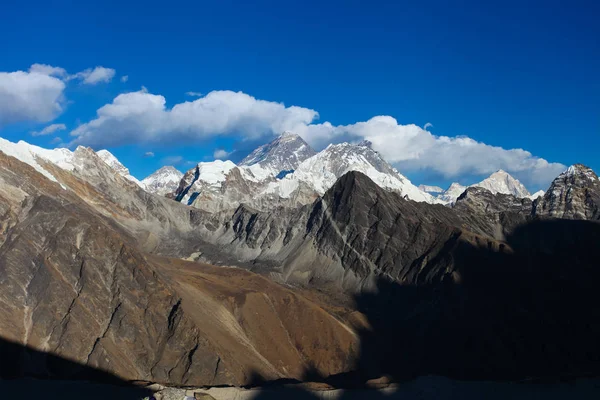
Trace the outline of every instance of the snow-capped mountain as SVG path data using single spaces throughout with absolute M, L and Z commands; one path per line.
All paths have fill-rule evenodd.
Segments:
M 271 142 L 261 146 L 256 149 L 240 162 L 238 166 L 246 166 L 259 165 L 264 169 L 269 171 L 275 176 L 282 176 L 293 171 L 305 160 L 317 154 L 299 135 L 286 131 Z
M 270 143 L 254 151 L 237 166 L 231 161 L 216 161 L 199 164 L 184 175 L 177 190 L 170 196 L 182 202 L 210 211 L 237 207 L 241 202 L 260 209 L 270 208 L 278 205 L 295 206 L 309 203 L 329 189 L 341 176 L 350 171 L 362 172 L 383 188 L 397 192 L 409 199 L 433 203 L 438 202 L 434 197 L 418 188 L 391 166 L 366 142 L 359 144 L 342 143 L 329 146 L 321 152 L 310 156 L 314 151 L 297 135 L 287 132 Z
M 129 170 L 125 167 L 108 151 L 95 152 L 90 148 L 79 146 L 73 151 L 66 148 L 46 149 L 21 141 L 16 144 L 0 137 L 0 151 L 21 161 L 31 166 L 51 181 L 60 182 L 59 175 L 54 167 L 70 172 L 90 182 L 99 182 L 108 179 L 106 173 L 122 176 L 129 181 L 141 186 L 140 182 L 134 177 L 129 174 Z M 98 163 L 110 168 L 97 168 Z M 60 184 L 65 188 L 67 186 Z
M 114 155 L 107 150 L 103 149 L 96 152 L 97 155 L 109 166 L 116 172 L 125 178 L 133 182 L 139 186 L 145 188 L 142 182 L 130 174 L 129 169 L 124 166 Z
M 519 181 L 503 170 L 498 170 L 482 181 L 469 186 L 464 186 L 458 183 L 452 183 L 450 187 L 437 196 L 437 198 L 442 204 L 453 205 L 461 194 L 469 187 L 479 187 L 487 190 L 494 194 L 500 193 L 503 194 L 510 194 L 518 198 L 531 198 L 532 200 L 538 197 L 544 193 L 543 191 L 538 192 L 534 195 L 531 195 L 524 185 Z
M 57 180 L 54 176 L 43 164 L 48 162 L 66 170 L 75 170 L 75 165 L 73 152 L 66 148 L 50 149 L 46 149 L 21 141 L 14 143 L 0 137 L 0 150 L 6 154 L 12 156 L 25 163 L 28 164 L 52 181 L 56 182 Z
M 145 188 L 148 192 L 163 196 L 173 192 L 177 189 L 184 174 L 172 166 L 164 166 L 141 181 Z
M 382 188 L 398 192 L 409 199 L 417 201 L 436 202 L 434 197 L 416 187 L 405 177 L 389 164 L 375 151 L 371 148 L 370 143 L 366 141 L 357 145 L 348 143 L 334 144 L 330 145 L 325 149 L 314 156 L 302 162 L 294 172 L 277 181 L 270 184 L 267 191 L 275 193 L 284 198 L 291 194 L 303 183 L 314 190 L 317 194 L 322 195 L 342 176 L 349 171 L 356 171 L 364 173 Z
M 437 196 L 437 199 L 443 204 L 449 205 L 453 205 L 460 196 L 467 188 L 467 187 L 460 184 L 454 181 L 447 189 Z
M 444 189 L 438 186 L 435 186 L 425 185 L 422 184 L 418 186 L 419 189 L 430 194 L 435 194 L 444 192 Z
M 518 198 L 523 198 L 528 197 L 531 195 L 522 183 L 503 170 L 498 170 L 482 181 L 471 186 L 481 187 L 486 189 L 493 193 L 511 194 Z

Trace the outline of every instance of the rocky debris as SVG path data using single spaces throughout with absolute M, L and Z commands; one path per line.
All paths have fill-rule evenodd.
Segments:
M 534 215 L 542 217 L 546 217 L 595 220 L 600 220 L 600 181 L 597 175 L 590 168 L 580 164 L 576 164 L 571 166 L 554 180 L 545 194 L 534 202 Z

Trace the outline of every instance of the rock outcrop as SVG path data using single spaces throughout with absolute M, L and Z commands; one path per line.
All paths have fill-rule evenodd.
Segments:
M 576 164 L 571 166 L 554 180 L 544 196 L 535 201 L 534 206 L 534 214 L 543 217 L 595 220 L 600 220 L 600 180 L 596 174 L 590 168 L 580 164 Z

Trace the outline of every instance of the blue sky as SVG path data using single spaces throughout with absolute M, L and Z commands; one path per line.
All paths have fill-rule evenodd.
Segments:
M 524 181 L 530 189 L 546 188 L 551 176 L 565 165 L 581 162 L 600 172 L 600 23 L 600 3 L 593 1 L 496 2 L 416 2 L 346 1 L 340 2 L 294 1 L 101 2 L 89 4 L 8 1 L 0 12 L 0 73 L 28 72 L 31 65 L 37 63 L 63 68 L 66 72 L 53 78 L 65 82 L 58 101 L 60 110 L 38 114 L 16 110 L 19 101 L 10 100 L 12 118 L 0 115 L 0 135 L 10 140 L 22 140 L 52 148 L 58 140 L 108 148 L 138 177 L 143 177 L 167 162 L 181 160 L 177 167 L 185 171 L 193 162 L 212 160 L 216 149 L 231 152 L 230 158 L 237 161 L 256 145 L 268 141 L 283 128 L 292 127 L 318 148 L 335 141 L 371 138 L 378 150 L 414 182 L 447 185 L 453 180 L 469 183 L 501 167 Z M 91 83 L 85 81 L 98 65 L 115 71 L 114 76 Z M 13 98 L 22 86 L 11 87 L 0 78 L 0 101 Z M 106 108 L 106 120 L 94 123 L 98 110 L 121 95 L 117 106 Z M 52 124 L 66 125 L 51 135 L 31 136 Z M 200 92 L 202 97 L 188 96 L 185 92 Z M 411 126 L 424 127 L 427 122 L 433 125 L 424 131 Z M 176 107 L 197 100 L 194 106 Z

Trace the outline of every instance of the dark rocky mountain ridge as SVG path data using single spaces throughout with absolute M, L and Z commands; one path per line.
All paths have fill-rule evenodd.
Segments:
M 360 172 L 349 172 L 313 203 L 294 209 L 280 207 L 266 213 L 241 204 L 234 212 L 207 212 L 147 193 L 114 172 L 90 150 L 78 149 L 84 168 L 71 172 L 45 164 L 60 183 L 54 183 L 15 158 L 0 154 L 0 267 L 1 337 L 114 373 L 121 378 L 196 385 L 247 384 L 257 375 L 269 380 L 283 378 L 303 379 L 307 370 L 324 377 L 357 371 L 365 378 L 387 374 L 395 379 L 432 373 L 469 379 L 509 379 L 531 376 L 580 375 L 598 373 L 600 352 L 595 340 L 600 333 L 594 287 L 599 270 L 594 248 L 599 238 L 597 222 L 558 220 L 552 217 L 597 220 L 598 187 L 585 169 L 582 176 L 557 178 L 556 185 L 577 196 L 555 196 L 553 189 L 535 203 L 470 187 L 452 208 L 410 201 L 395 193 L 385 191 Z M 28 368 L 43 375 L 50 370 L 42 359 L 28 364 Z M 196 261 L 209 261 L 222 267 L 207 266 Z

